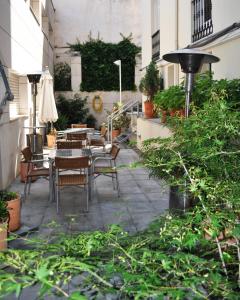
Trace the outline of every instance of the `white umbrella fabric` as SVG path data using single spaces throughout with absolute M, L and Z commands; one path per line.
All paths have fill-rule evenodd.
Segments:
M 53 88 L 53 79 L 48 69 L 46 69 L 41 78 L 41 92 L 39 104 L 39 111 L 38 118 L 40 122 L 44 123 L 51 122 L 51 123 L 57 121 L 58 117 L 54 95 Z

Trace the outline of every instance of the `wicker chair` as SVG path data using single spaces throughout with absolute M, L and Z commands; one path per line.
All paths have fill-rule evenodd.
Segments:
M 70 140 L 72 141 L 57 141 L 57 149 L 82 149 L 83 147 L 82 141 Z
M 90 136 L 89 146 L 96 147 L 102 147 L 104 151 L 105 149 L 105 145 L 107 129 L 105 126 L 102 126 L 100 131 L 99 134 L 95 134 L 94 132 L 94 134 Z
M 28 188 L 28 195 L 30 194 L 30 190 L 31 184 L 32 179 L 37 179 L 38 177 L 42 177 L 48 179 L 49 179 L 49 168 L 41 167 L 36 167 L 37 162 L 38 163 L 45 162 L 48 160 L 44 159 L 33 159 L 33 154 L 30 147 L 25 147 L 21 152 L 26 163 L 27 162 L 28 164 L 27 169 L 27 173 L 25 181 L 24 192 L 24 200 L 26 200 L 27 194 L 27 186 Z M 35 155 L 41 155 L 42 157 L 42 154 L 34 154 Z M 31 166 L 35 165 L 34 166 L 34 167 Z
M 87 124 L 71 124 L 71 128 L 87 128 Z
M 66 186 L 80 186 L 87 187 L 87 196 L 86 211 L 88 211 L 89 193 L 89 174 L 90 162 L 89 157 L 70 157 L 66 158 L 60 157 L 55 157 L 55 164 L 56 174 L 55 187 L 57 207 L 57 214 L 59 211 L 59 194 L 60 188 Z M 71 170 L 77 170 L 81 172 L 76 173 L 70 172 L 72 173 L 68 173 Z M 65 171 L 68 171 L 66 175 Z
M 115 190 L 114 178 L 116 181 L 116 187 L 118 195 L 119 198 L 120 194 L 118 178 L 118 175 L 116 165 L 116 160 L 120 149 L 118 146 L 114 145 L 113 145 L 108 157 L 107 156 L 103 157 L 98 157 L 94 159 L 93 164 L 93 169 L 94 179 L 101 175 L 107 176 L 112 178 L 113 183 L 113 187 Z M 107 162 L 110 164 L 108 165 L 103 165 L 97 164 L 99 161 L 103 162 Z

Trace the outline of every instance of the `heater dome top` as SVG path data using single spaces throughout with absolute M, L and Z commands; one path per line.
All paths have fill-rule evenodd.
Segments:
M 220 60 L 218 57 L 206 52 L 199 49 L 178 49 L 180 50 L 173 51 L 167 54 L 163 55 L 163 59 L 169 62 L 175 63 L 179 63 L 181 66 L 183 72 L 186 73 L 197 73 L 201 67 L 203 63 L 215 63 L 219 61 Z

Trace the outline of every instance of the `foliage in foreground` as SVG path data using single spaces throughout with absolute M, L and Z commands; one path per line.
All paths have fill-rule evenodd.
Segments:
M 0 293 L 3 299 L 7 293 L 15 293 L 19 295 L 22 289 L 39 284 L 39 293 L 40 297 L 48 293 L 55 293 L 70 299 L 84 299 L 84 293 L 78 292 L 69 295 L 65 288 L 75 275 L 83 274 L 85 279 L 83 285 L 87 286 L 90 284 L 99 294 L 116 293 L 123 299 L 152 299 L 151 297 L 158 299 L 168 296 L 172 299 L 185 299 L 190 296 L 194 299 L 238 299 L 237 282 L 232 279 L 237 277 L 236 245 L 230 245 L 226 242 L 222 242 L 227 263 L 231 268 L 228 279 L 224 274 L 216 245 L 213 239 L 207 241 L 201 231 L 204 214 L 199 206 L 194 211 L 182 216 L 172 218 L 169 214 L 153 224 L 151 228 L 147 231 L 131 237 L 116 226 L 112 226 L 108 232 L 98 232 L 81 234 L 74 237 L 62 238 L 58 243 L 44 244 L 42 240 L 35 251 L 10 250 L 0 254 L 1 265 L 8 267 L 0 271 Z M 119 283 L 112 280 L 117 274 L 121 279 Z M 229 211 L 229 219 L 234 223 L 233 216 Z

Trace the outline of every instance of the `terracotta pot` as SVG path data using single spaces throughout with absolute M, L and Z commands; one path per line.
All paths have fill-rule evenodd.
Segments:
M 112 131 L 112 139 L 113 139 L 120 135 L 121 131 L 121 129 L 115 129 L 113 130 Z
M 11 231 L 15 231 L 20 228 L 21 222 L 20 223 L 21 215 L 21 204 L 19 194 L 18 197 L 15 199 L 6 202 L 8 203 L 7 207 L 9 211 L 9 223 L 8 230 Z
M 153 103 L 149 101 L 145 101 L 144 104 L 144 113 L 146 118 L 153 118 L 154 114 L 154 107 Z
M 175 115 L 181 118 L 185 118 L 185 110 L 183 109 L 179 109 L 181 110 L 176 110 Z
M 167 119 L 167 111 L 163 110 L 161 110 L 161 116 L 162 114 L 161 119 L 161 123 L 165 124 Z
M 176 115 L 177 110 L 173 109 L 170 111 L 170 116 L 173 117 Z
M 4 250 L 7 249 L 7 233 L 8 223 L 6 222 L 2 223 L 0 223 L 0 250 Z
M 25 182 L 28 170 L 28 164 L 27 162 L 21 161 L 20 164 L 20 180 L 21 182 Z M 31 163 L 30 162 L 30 166 L 29 168 L 32 170 L 34 167 L 35 166 Z M 32 182 L 36 181 L 36 178 L 32 178 L 31 182 L 32 180 Z
M 56 135 L 47 135 L 47 144 L 49 148 L 54 148 L 56 143 Z

